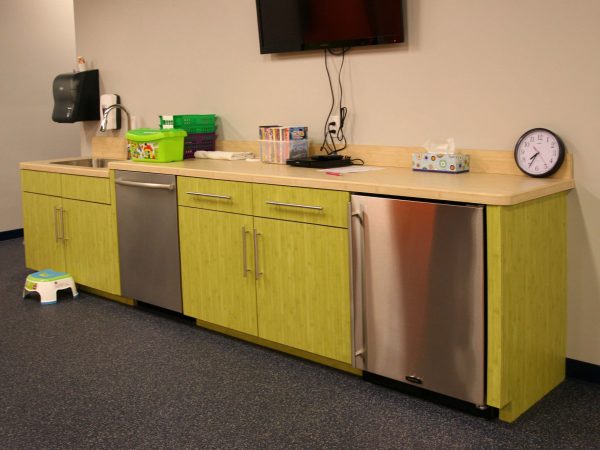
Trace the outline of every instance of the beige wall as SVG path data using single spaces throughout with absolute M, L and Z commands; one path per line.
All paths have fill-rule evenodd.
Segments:
M 353 144 L 420 145 L 432 137 L 454 137 L 460 148 L 511 150 L 523 131 L 541 125 L 561 134 L 570 152 L 574 153 L 577 189 L 569 195 L 569 357 L 600 365 L 600 285 L 598 279 L 600 263 L 600 185 L 597 175 L 600 157 L 595 138 L 600 120 L 600 2 L 596 0 L 555 0 L 489 1 L 407 0 L 408 41 L 404 46 L 352 50 L 347 57 L 344 72 L 345 100 L 349 109 L 348 136 Z M 254 0 L 161 0 L 75 0 L 77 53 L 85 55 L 101 73 L 103 91 L 121 94 L 124 105 L 147 126 L 156 126 L 158 114 L 217 113 L 221 119 L 219 138 L 231 140 L 253 140 L 261 123 L 308 124 L 313 139 L 317 139 L 330 105 L 322 52 L 263 56 L 259 54 Z M 84 148 L 97 125 L 85 126 Z
M 80 154 L 79 126 L 72 124 L 56 124 L 51 121 L 52 105 L 52 81 L 57 74 L 71 71 L 74 66 L 75 50 L 72 0 L 0 0 L 0 104 L 0 232 L 22 228 L 21 205 L 18 165 L 20 161 L 34 160 Z

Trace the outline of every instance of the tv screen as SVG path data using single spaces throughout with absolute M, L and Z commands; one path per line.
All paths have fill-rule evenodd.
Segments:
M 404 41 L 404 26 L 402 0 L 256 0 L 261 54 L 288 52 L 327 48 L 340 48 L 356 46 L 397 43 Z

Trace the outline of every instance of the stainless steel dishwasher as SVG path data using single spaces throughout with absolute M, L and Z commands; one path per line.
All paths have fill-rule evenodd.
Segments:
M 123 296 L 129 297 L 173 311 L 182 312 L 177 203 L 176 176 L 170 175 L 125 171 L 115 171 L 116 196 L 121 287 Z
M 354 365 L 369 374 L 374 374 L 468 402 L 480 407 L 485 406 L 485 308 L 484 207 L 477 205 L 473 206 L 358 195 L 352 195 L 352 222 L 354 353 Z

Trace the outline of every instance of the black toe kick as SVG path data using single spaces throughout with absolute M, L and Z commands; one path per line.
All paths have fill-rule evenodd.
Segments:
M 383 386 L 441 405 L 479 417 L 491 420 L 498 418 L 498 409 L 493 407 L 489 407 L 481 409 L 472 403 L 444 395 L 379 375 L 364 371 L 363 376 L 364 380 L 375 384 Z

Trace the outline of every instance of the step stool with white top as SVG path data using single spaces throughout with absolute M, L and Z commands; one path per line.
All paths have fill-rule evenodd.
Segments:
M 78 292 L 72 276 L 65 272 L 57 272 L 51 269 L 46 269 L 27 276 L 23 292 L 23 299 L 31 292 L 37 292 L 40 296 L 40 300 L 41 304 L 51 304 L 57 302 L 57 291 L 60 290 L 70 288 L 74 298 L 78 296 Z

